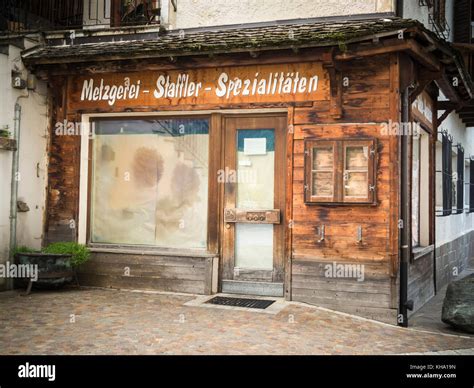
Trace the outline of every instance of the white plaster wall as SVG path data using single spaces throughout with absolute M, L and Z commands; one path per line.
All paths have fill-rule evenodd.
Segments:
M 436 245 L 439 246 L 453 240 L 474 229 L 474 213 L 464 213 L 460 214 L 455 214 L 443 217 L 436 217 Z M 465 158 L 474 155 L 474 139 L 473 128 L 467 128 L 456 113 L 451 113 L 443 122 L 440 126 L 439 130 L 447 130 L 453 137 L 453 144 L 461 143 L 465 150 Z M 404 18 L 416 19 L 422 22 L 427 28 L 432 29 L 429 19 L 428 6 L 420 6 L 418 1 L 404 1 Z M 446 5 L 446 20 L 450 30 L 449 40 L 452 41 L 453 26 L 454 0 L 447 0 Z M 438 172 L 436 175 L 437 182 L 436 187 L 437 191 L 441 191 L 441 176 Z M 437 160 L 437 169 L 440 169 L 440 162 L 441 158 L 440 147 L 438 147 L 436 156 Z M 445 100 L 445 97 L 441 94 L 439 100 Z M 438 115 L 442 115 L 442 110 Z M 466 182 L 469 177 L 465 177 Z M 437 209 L 442 209 L 442 207 L 437 207 Z
M 428 6 L 420 6 L 418 0 L 405 0 L 403 8 L 403 17 L 406 19 L 415 19 L 423 23 L 426 28 L 433 30 L 433 26 L 429 22 L 429 10 Z M 446 0 L 446 11 L 445 16 L 447 23 L 449 27 L 449 31 L 448 40 L 452 42 L 453 36 L 453 25 L 454 7 L 455 5 L 454 0 Z
M 474 213 L 464 213 L 460 214 L 455 214 L 444 217 L 436 217 L 436 245 L 439 246 L 445 243 L 453 240 L 474 229 Z M 457 114 L 453 112 L 444 120 L 439 129 L 442 130 L 446 129 L 453 137 L 453 144 L 461 143 L 465 151 L 465 158 L 474 155 L 474 128 L 467 128 Z M 452 41 L 453 35 L 453 17 L 455 4 L 454 0 L 446 0 L 446 20 L 450 29 L 450 33 L 449 40 Z M 469 181 L 469 176 L 465 176 L 465 181 Z M 445 98 L 442 94 L 439 99 L 444 100 Z M 441 155 L 437 153 L 437 158 L 441 158 Z M 441 179 L 438 173 L 437 178 Z
M 440 246 L 459 237 L 468 232 L 474 229 L 474 213 L 468 213 L 464 212 L 461 214 L 454 214 L 442 217 L 436 217 L 436 245 Z M 465 159 L 474 154 L 474 128 L 466 128 L 462 121 L 456 113 L 452 113 L 443 121 L 438 130 L 447 130 L 453 137 L 453 144 L 461 143 L 464 148 Z M 440 182 L 441 176 L 437 172 L 436 177 L 437 181 L 437 190 L 440 190 L 441 186 Z M 440 149 L 438 148 L 436 156 L 438 163 L 441 159 Z M 469 182 L 469 176 L 465 176 L 465 181 Z
M 429 11 L 428 13 L 429 8 L 426 6 L 420 6 L 418 0 L 405 0 L 403 7 L 403 17 L 406 19 L 415 19 L 423 23 L 425 27 L 430 28 L 429 21 Z
M 42 239 L 46 193 L 47 171 L 47 119 L 46 86 L 44 82 L 38 81 L 36 91 L 17 90 L 11 87 L 11 72 L 13 68 L 20 69 L 26 78 L 26 72 L 20 60 L 21 49 L 14 46 L 9 46 L 9 55 L 0 54 L 0 126 L 7 125 L 12 133 L 14 125 L 14 109 L 17 98 L 21 95 L 29 96 L 18 100 L 22 108 L 20 142 L 20 163 L 19 168 L 20 176 L 18 194 L 18 199 L 25 201 L 31 210 L 24 213 L 18 213 L 17 230 L 17 242 L 19 246 L 24 245 L 34 248 L 40 248 Z M 0 180 L 1 184 L 0 197 L 0 262 L 4 262 L 8 259 L 9 239 L 9 225 L 11 170 L 12 152 L 0 150 Z M 37 42 L 25 41 L 26 49 Z M 0 279 L 0 289 L 4 283 L 4 279 Z
M 239 0 L 235 1 L 223 0 L 177 0 L 177 12 L 173 12 L 172 5 L 169 9 L 169 28 L 187 28 L 220 25 L 239 24 L 291 19 L 348 15 L 371 13 L 395 12 L 395 0 L 389 0 L 295 0 L 291 1 L 283 0 Z

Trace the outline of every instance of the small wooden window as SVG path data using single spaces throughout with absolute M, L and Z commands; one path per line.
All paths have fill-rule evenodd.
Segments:
M 320 142 L 322 143 L 316 144 L 310 149 L 311 155 L 310 170 L 310 187 L 311 197 L 322 201 L 333 202 L 335 198 L 335 146 L 334 142 Z
M 305 203 L 375 203 L 375 175 L 376 143 L 374 139 L 355 140 L 351 139 L 339 140 L 319 140 L 307 139 L 305 143 Z

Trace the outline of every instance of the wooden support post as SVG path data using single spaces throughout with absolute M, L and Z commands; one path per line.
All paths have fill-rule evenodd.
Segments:
M 338 119 L 342 118 L 343 114 L 342 103 L 342 76 L 341 72 L 336 69 L 334 65 L 324 64 L 323 66 L 328 70 L 330 81 L 330 114 L 334 119 Z

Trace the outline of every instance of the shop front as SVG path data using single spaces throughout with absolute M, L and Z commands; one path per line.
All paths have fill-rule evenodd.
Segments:
M 423 48 L 428 43 L 415 34 L 423 28 L 409 21 L 378 21 L 372 26 L 349 21 L 333 31 L 356 29 L 357 34 L 343 45 L 330 34 L 318 37 L 323 24 L 295 24 L 290 41 L 278 25 L 270 35 L 268 26 L 221 32 L 195 32 L 163 38 L 163 42 L 143 42 L 143 52 L 136 47 L 137 43 L 98 42 L 95 50 L 91 44 L 58 45 L 24 53 L 23 60 L 41 76 L 47 78 L 51 87 L 51 153 L 49 169 L 47 240 L 75 239 L 90 246 L 94 258 L 81 269 L 81 282 L 86 285 L 209 294 L 217 292 L 273 296 L 310 303 L 395 323 L 400 305 L 400 218 L 402 214 L 401 192 L 400 134 L 387 131 L 387 123 L 400 123 L 403 117 L 403 91 L 413 84 L 418 95 L 439 75 L 440 63 Z M 75 135 L 54 133 L 54 122 L 78 122 L 87 130 Z M 429 148 L 435 140 L 434 131 L 425 137 Z M 235 37 L 245 35 L 247 44 L 240 44 Z M 151 44 L 160 45 L 159 52 L 150 50 Z
M 81 173 L 80 184 L 83 194 L 79 225 L 86 225 L 85 234 L 79 233 L 79 240 L 98 250 L 114 252 L 121 249 L 178 256 L 215 257 L 216 263 L 206 269 L 214 279 L 214 291 L 279 296 L 284 296 L 285 254 L 289 220 L 285 203 L 287 158 L 288 110 L 280 108 L 251 109 L 249 104 L 286 104 L 329 100 L 329 77 L 320 62 L 272 65 L 253 65 L 185 71 L 111 74 L 70 78 L 68 93 L 69 98 L 68 111 L 81 111 L 81 122 L 89 122 L 90 136 L 82 136 L 81 160 L 88 161 L 87 175 Z M 168 110 L 183 105 L 210 105 L 208 110 Z M 212 105 L 231 106 L 236 103 L 250 107 L 241 109 L 212 109 Z M 116 109 L 132 109 L 148 107 L 149 111 L 136 114 L 131 112 L 117 113 Z M 98 107 L 111 112 L 98 114 L 88 113 Z M 184 274 L 192 281 L 195 273 Z

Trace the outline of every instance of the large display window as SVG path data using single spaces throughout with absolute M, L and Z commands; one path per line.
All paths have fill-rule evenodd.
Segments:
M 209 118 L 190 118 L 103 119 L 94 121 L 94 137 L 92 145 L 90 224 L 90 243 L 133 245 L 145 245 L 168 248 L 179 248 L 206 249 L 207 245 L 209 159 Z

